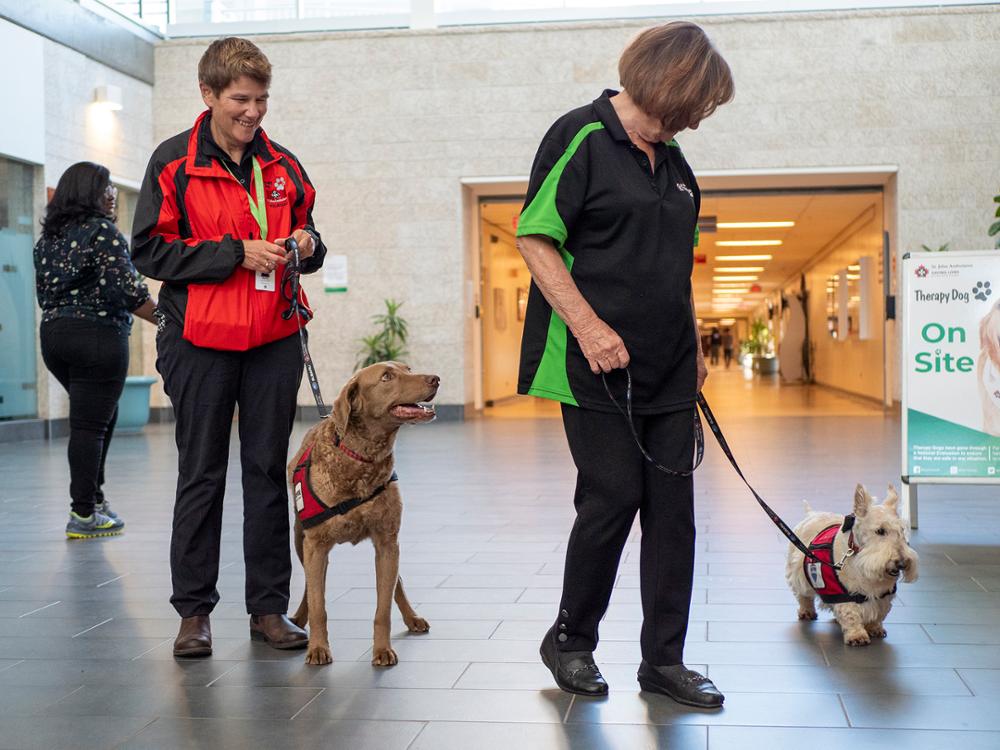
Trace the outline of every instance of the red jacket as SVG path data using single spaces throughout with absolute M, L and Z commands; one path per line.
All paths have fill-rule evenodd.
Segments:
M 260 230 L 249 209 L 248 188 L 255 197 L 252 177 L 245 187 L 223 163 L 224 154 L 211 138 L 208 111 L 198 117 L 193 128 L 160 144 L 150 160 L 134 214 L 132 256 L 136 268 L 145 275 L 165 282 L 160 292 L 159 307 L 167 319 L 183 327 L 184 338 L 198 347 L 243 351 L 289 336 L 298 330 L 295 318 L 284 320 L 281 314 L 289 306 L 281 291 L 286 266 L 279 265 L 275 272 L 274 292 L 256 289 L 256 273 L 243 268 L 243 240 L 259 239 Z M 316 192 L 295 156 L 259 131 L 248 148 L 243 167 L 251 155 L 259 160 L 263 176 L 269 240 L 288 237 L 294 229 L 308 229 L 318 238 L 311 219 Z M 306 274 L 320 268 L 326 251 L 320 239 L 313 256 L 302 263 Z M 301 302 L 309 306 L 303 291 Z

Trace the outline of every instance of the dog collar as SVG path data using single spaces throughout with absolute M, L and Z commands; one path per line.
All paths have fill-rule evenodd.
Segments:
M 334 445 L 349 457 L 357 461 L 364 463 L 373 463 L 373 461 L 364 457 L 343 444 L 342 439 L 335 429 L 334 432 Z
M 840 530 L 841 532 L 849 534 L 848 539 L 848 546 L 852 555 L 857 553 L 861 550 L 858 544 L 857 546 L 853 532 L 853 528 L 856 518 L 853 514 L 848 514 L 845 518 Z

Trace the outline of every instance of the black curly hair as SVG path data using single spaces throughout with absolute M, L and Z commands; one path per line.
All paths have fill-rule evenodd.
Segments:
M 87 161 L 74 164 L 67 169 L 60 178 L 51 200 L 47 206 L 45 216 L 41 223 L 43 236 L 55 236 L 61 233 L 68 225 L 81 222 L 94 217 L 106 218 L 114 221 L 116 217 L 108 213 L 106 207 L 106 192 L 111 183 L 109 169 L 102 165 Z

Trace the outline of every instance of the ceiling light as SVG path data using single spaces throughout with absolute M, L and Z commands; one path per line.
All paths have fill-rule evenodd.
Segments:
M 759 277 L 755 275 L 735 275 L 731 276 L 713 276 L 713 282 L 724 281 L 757 281 Z
M 773 256 L 770 254 L 749 254 L 747 255 L 721 255 L 715 256 L 714 261 L 765 261 L 772 260 Z
M 741 229 L 764 228 L 781 228 L 794 227 L 795 221 L 761 221 L 759 222 L 717 222 L 716 226 L 720 229 Z
M 717 267 L 714 269 L 714 273 L 758 273 L 764 271 L 764 266 L 744 266 L 742 267 Z
M 860 280 L 861 277 L 860 274 L 852 274 L 848 273 L 845 277 L 849 280 Z
M 119 111 L 123 109 L 122 100 L 122 92 L 120 86 L 108 85 L 103 85 L 95 88 L 93 101 L 94 105 L 111 111 Z
M 735 318 L 723 318 L 718 322 L 722 325 L 731 325 L 735 324 L 736 320 Z
M 849 265 L 846 270 L 853 271 L 860 271 L 860 265 Z
M 727 240 L 723 241 L 716 241 L 716 246 L 735 247 L 773 246 L 779 246 L 783 244 L 781 240 Z
M 747 293 L 747 290 L 737 289 L 714 289 L 712 294 L 719 295 L 743 295 Z

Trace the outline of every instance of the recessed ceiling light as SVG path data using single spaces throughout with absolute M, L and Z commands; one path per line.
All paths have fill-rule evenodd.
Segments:
M 758 273 L 764 271 L 764 266 L 743 266 L 741 267 L 717 267 L 714 269 L 714 273 Z
M 774 259 L 772 254 L 749 254 L 747 255 L 721 255 L 715 256 L 714 261 L 766 261 Z
M 781 228 L 794 227 L 795 221 L 764 221 L 754 222 L 719 222 L 715 225 L 721 229 L 741 229 L 764 228 Z
M 783 244 L 782 240 L 721 240 L 715 242 L 716 246 L 735 247 L 775 246 L 779 246 Z
M 712 280 L 716 282 L 721 281 L 757 281 L 759 277 L 756 275 L 735 275 L 731 276 L 714 276 Z
M 848 273 L 845 277 L 849 280 L 860 280 L 861 277 L 860 274 L 852 274 Z
M 735 318 L 723 318 L 718 322 L 722 325 L 732 325 L 736 322 Z
M 743 295 L 747 293 L 747 290 L 737 289 L 714 289 L 713 292 L 714 295 Z

